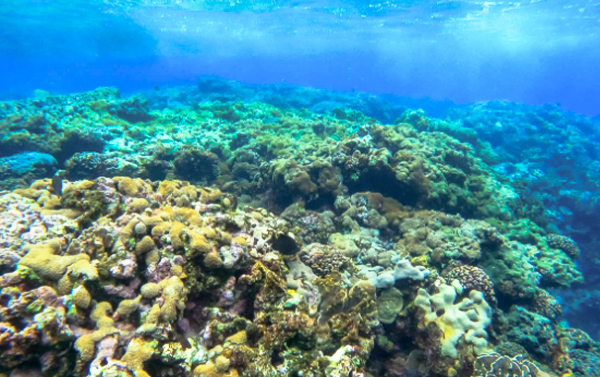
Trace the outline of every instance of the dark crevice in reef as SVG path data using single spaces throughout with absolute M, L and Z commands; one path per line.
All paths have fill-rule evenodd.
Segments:
M 419 203 L 420 196 L 418 190 L 410 186 L 395 179 L 394 174 L 391 170 L 386 171 L 382 170 L 371 170 L 361 175 L 359 179 L 355 181 L 346 181 L 344 182 L 348 187 L 350 195 L 361 192 L 368 192 L 379 193 L 386 197 L 389 197 L 398 200 L 402 205 L 415 206 Z
M 334 204 L 336 197 L 333 193 L 325 193 L 317 195 L 319 196 L 313 200 L 306 201 L 305 210 L 324 211 L 331 210 L 335 210 Z
M 68 131 L 64 136 L 59 145 L 60 147 L 58 152 L 54 156 L 61 167 L 63 166 L 66 161 L 78 152 L 96 152 L 101 153 L 104 149 L 105 144 L 103 140 L 92 134 L 85 135 L 79 132 L 73 131 Z

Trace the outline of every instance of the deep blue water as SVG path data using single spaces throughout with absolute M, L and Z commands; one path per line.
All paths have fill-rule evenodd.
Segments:
M 88 90 L 100 86 L 115 85 L 125 92 L 149 88 L 155 85 L 194 83 L 198 76 L 214 75 L 247 83 L 284 83 L 344 91 L 355 90 L 452 101 L 461 104 L 484 100 L 507 99 L 529 104 L 557 103 L 564 109 L 594 116 L 600 114 L 600 71 L 596 68 L 600 57 L 600 4 L 592 1 L 527 1 L 523 2 L 471 1 L 422 1 L 382 2 L 348 1 L 230 1 L 4 0 L 0 7 L 0 98 L 25 97 L 37 88 L 59 93 Z

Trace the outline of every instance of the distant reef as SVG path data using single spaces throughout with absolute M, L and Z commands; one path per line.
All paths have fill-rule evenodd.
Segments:
M 600 376 L 600 343 L 595 342 L 600 326 L 583 319 L 599 308 L 596 297 L 598 235 L 598 129 L 594 121 L 561 112 L 554 106 L 534 107 L 496 101 L 451 109 L 444 121 L 378 96 L 335 93 L 282 86 L 256 87 L 215 79 L 202 79 L 196 87 L 159 88 L 123 99 L 116 88 L 101 88 L 91 92 L 0 103 L 0 233 L 0 374 L 42 376 L 346 376 L 490 376 Z

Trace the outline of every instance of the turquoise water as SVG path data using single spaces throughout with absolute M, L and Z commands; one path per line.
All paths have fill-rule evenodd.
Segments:
M 143 377 L 393 377 L 600 376 L 600 146 L 600 3 L 592 1 L 234 1 L 2 0 L 0 10 L 0 377 L 44 376 Z

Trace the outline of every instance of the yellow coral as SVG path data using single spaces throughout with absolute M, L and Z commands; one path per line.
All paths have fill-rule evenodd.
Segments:
M 135 253 L 138 255 L 142 255 L 147 253 L 151 251 L 155 248 L 155 244 L 151 237 L 146 235 L 138 242 L 136 246 Z
M 92 298 L 90 293 L 89 293 L 85 287 L 81 286 L 80 286 L 73 291 L 72 299 L 74 304 L 78 307 L 82 309 L 86 309 L 89 307 Z
M 179 250 L 184 248 L 184 242 L 182 238 L 183 235 L 186 229 L 185 225 L 183 223 L 179 222 L 174 222 L 172 226 L 170 231 L 171 243 L 174 248 L 174 249 Z
M 96 306 L 90 315 L 90 318 L 95 321 L 97 321 L 101 318 L 108 315 L 112 310 L 112 305 L 108 302 L 101 302 L 96 305 Z
M 135 225 L 140 221 L 136 219 L 131 219 L 128 223 L 121 231 L 119 235 L 119 241 L 120 241 L 125 245 L 127 245 L 130 239 L 133 237 L 134 233 Z
M 188 197 L 187 195 L 181 195 L 175 199 L 175 204 L 179 207 L 191 207 L 191 201 Z
M 219 236 L 215 229 L 214 229 L 210 227 L 207 227 L 202 229 L 204 236 L 209 239 L 218 239 L 219 237 Z
M 57 286 L 57 293 L 62 296 L 63 295 L 68 295 L 72 290 L 74 286 L 74 283 L 66 273 L 61 279 L 59 279 Z
M 108 302 L 102 302 L 97 304 L 95 308 L 90 315 L 90 319 L 96 321 L 97 330 L 92 334 L 94 341 L 100 341 L 105 337 L 114 333 L 118 331 L 114 326 L 114 320 L 107 315 L 112 311 L 112 305 Z
M 63 190 L 63 194 L 71 191 L 72 190 L 85 191 L 90 190 L 95 187 L 96 183 L 96 182 L 88 180 L 82 180 L 84 181 L 73 182 Z
M 235 377 L 240 376 L 236 369 L 231 368 L 228 372 L 220 371 L 217 366 L 211 361 L 207 362 L 209 363 L 199 365 L 194 369 L 193 373 L 194 377 Z M 222 365 L 221 368 L 225 365 Z
M 141 291 L 141 296 L 146 299 L 151 299 L 157 297 L 160 293 L 160 286 L 156 283 L 149 282 L 149 283 L 144 284 L 141 288 L 140 293 Z
M 232 239 L 232 243 L 235 243 L 241 246 L 246 246 L 247 244 L 247 242 L 245 238 L 241 236 L 237 236 Z
M 159 250 L 152 250 L 146 254 L 145 261 L 147 265 L 154 265 L 158 263 L 160 259 L 160 255 L 158 251 Z
M 160 306 L 157 304 L 155 304 L 151 309 L 146 318 L 146 323 L 153 323 L 151 324 L 158 322 L 158 320 L 160 316 Z
M 130 207 L 132 211 L 137 213 L 141 213 L 146 209 L 150 207 L 149 203 L 146 199 L 142 198 L 135 198 L 131 203 L 129 207 Z
M 71 256 L 65 256 L 55 255 L 61 250 L 60 245 L 57 241 L 51 241 L 43 245 L 35 246 L 20 260 L 19 265 L 31 268 L 37 274 L 42 278 L 54 281 L 58 281 L 65 274 L 68 267 L 78 261 L 85 259 L 89 262 L 89 256 L 82 254 Z
M 215 360 L 215 369 L 220 372 L 226 372 L 229 368 L 231 362 L 230 359 L 222 355 L 219 355 Z
M 182 193 L 192 200 L 196 200 L 198 196 L 198 193 L 196 187 L 192 185 L 188 185 L 190 186 L 184 186 L 181 190 Z
M 166 199 L 168 196 L 172 195 L 176 197 L 180 195 L 180 192 L 178 188 L 179 185 L 178 182 L 172 181 L 162 181 L 159 185 L 158 192 L 162 197 Z
M 59 197 L 55 196 L 54 196 L 50 198 L 43 204 L 43 207 L 48 210 L 56 209 L 61 207 L 61 201 Z
M 126 352 L 121 359 L 122 362 L 126 363 L 129 368 L 134 371 L 143 370 L 144 362 L 151 358 L 153 353 L 153 349 L 146 344 L 143 340 L 138 338 L 135 338 L 130 341 Z
M 212 203 L 216 202 L 220 200 L 222 194 L 220 190 L 216 189 L 205 188 L 201 188 L 200 191 L 201 196 L 200 197 L 200 202 L 205 204 Z
M 228 245 L 231 244 L 232 240 L 232 237 L 230 233 L 226 232 L 221 232 L 220 234 L 220 238 L 221 242 Z
M 190 208 L 177 208 L 172 212 L 171 217 L 172 221 L 177 221 L 189 225 L 202 226 L 203 222 L 198 213 L 194 209 Z
M 139 303 L 141 296 L 139 296 L 134 299 L 130 300 L 122 300 L 117 309 L 117 312 L 122 315 L 126 316 L 131 314 L 137 310 L 139 305 Z
M 139 369 L 135 371 L 134 372 L 135 377 L 152 377 L 149 374 L 142 369 Z
M 191 239 L 190 242 L 190 247 L 191 251 L 187 257 L 192 257 L 197 254 L 204 254 L 210 252 L 211 248 L 209 243 L 203 235 L 194 231 L 189 234 Z
M 194 370 L 194 377 L 216 377 L 220 375 L 221 374 L 216 371 L 214 364 L 212 362 L 208 362 L 210 363 L 198 365 Z
M 117 184 L 117 188 L 120 193 L 130 197 L 137 195 L 139 191 L 138 187 L 133 179 L 128 177 L 115 177 L 114 180 Z
M 72 278 L 76 279 L 85 276 L 90 280 L 98 280 L 98 274 L 96 266 L 89 262 L 89 258 L 86 254 L 84 258 L 83 254 L 82 257 L 68 268 L 67 272 Z
M 219 255 L 216 251 L 215 251 L 208 253 L 204 258 L 204 264 L 207 268 L 211 268 L 214 269 L 219 268 L 223 265 L 223 261 Z
M 183 299 L 185 287 L 183 283 L 179 277 L 174 276 L 170 278 L 162 281 L 158 284 L 162 289 L 164 302 L 162 307 L 160 309 L 161 316 L 164 321 L 170 323 L 177 319 L 177 309 L 183 310 L 185 306 Z
M 86 334 L 79 337 L 75 342 L 74 347 L 79 353 L 81 359 L 85 362 L 89 362 L 94 358 L 95 350 L 95 344 L 93 336 L 90 334 Z
M 150 228 L 160 225 L 158 224 L 163 224 L 165 220 L 160 216 L 156 215 L 148 216 L 150 215 L 142 215 L 140 218 L 143 223 L 148 227 Z
M 37 199 L 45 192 L 41 190 L 34 189 L 30 187 L 31 188 L 22 189 L 18 189 L 14 190 L 14 193 L 23 197 L 36 200 Z
M 228 343 L 238 345 L 243 345 L 247 343 L 247 334 L 245 330 L 242 330 L 232 335 L 225 339 L 225 344 Z
M 168 222 L 162 222 L 158 223 L 153 227 L 151 232 L 152 236 L 159 238 L 168 233 L 171 229 L 172 225 Z
M 183 267 L 179 265 L 173 265 L 170 270 L 170 273 L 175 276 L 182 278 L 184 274 L 183 271 Z

